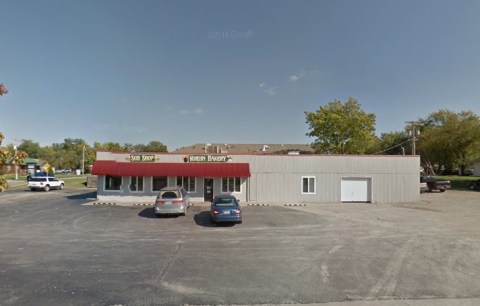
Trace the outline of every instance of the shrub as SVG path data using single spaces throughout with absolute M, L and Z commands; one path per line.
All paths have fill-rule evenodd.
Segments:
M 0 177 L 0 192 L 2 192 L 6 189 L 8 188 L 8 184 L 6 179 L 4 177 Z

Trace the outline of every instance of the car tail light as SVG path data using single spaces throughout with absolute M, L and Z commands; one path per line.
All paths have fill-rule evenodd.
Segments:
M 155 202 L 156 205 L 161 205 L 165 204 L 165 201 L 163 200 L 156 200 L 156 204 Z
M 214 210 L 213 213 L 214 215 L 218 215 L 219 213 L 219 211 L 218 210 Z
M 235 210 L 235 212 L 234 210 L 235 214 L 239 215 L 241 212 L 240 210 Z

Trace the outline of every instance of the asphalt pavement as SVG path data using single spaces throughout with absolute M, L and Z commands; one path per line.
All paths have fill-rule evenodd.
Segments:
M 92 205 L 96 193 L 73 190 L 36 191 L 12 190 L 0 194 L 0 305 L 318 305 L 378 306 L 417 305 L 437 306 L 450 305 L 480 305 L 480 192 L 449 191 L 442 193 L 423 194 L 420 202 L 389 205 L 365 204 L 313 204 L 299 206 L 243 206 L 244 224 L 214 226 L 209 222 L 208 206 L 192 206 L 185 217 L 156 218 L 152 207 L 104 206 Z

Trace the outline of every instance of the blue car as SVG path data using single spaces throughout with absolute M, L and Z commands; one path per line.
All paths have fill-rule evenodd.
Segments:
M 215 224 L 222 222 L 227 222 L 242 223 L 242 214 L 239 202 L 234 196 L 228 195 L 219 195 L 221 196 L 216 196 L 213 200 L 211 204 L 211 212 L 210 214 L 211 218 L 211 222 Z

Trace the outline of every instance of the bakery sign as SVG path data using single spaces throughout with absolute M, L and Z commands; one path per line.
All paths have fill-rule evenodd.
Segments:
M 187 162 L 197 163 L 210 162 L 228 162 L 232 158 L 226 155 L 189 155 L 184 157 L 184 161 Z
M 130 154 L 128 160 L 131 162 L 155 162 L 156 158 L 154 154 Z

